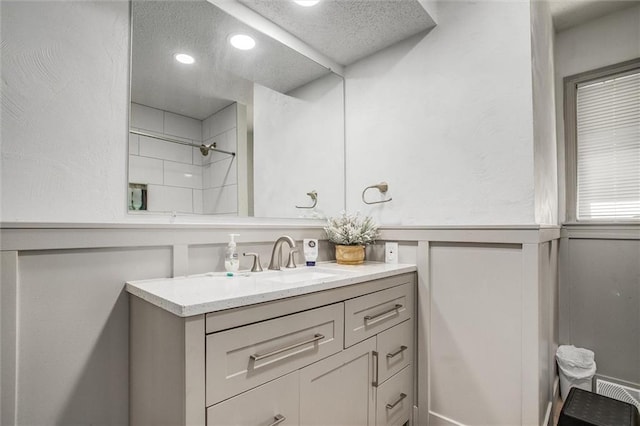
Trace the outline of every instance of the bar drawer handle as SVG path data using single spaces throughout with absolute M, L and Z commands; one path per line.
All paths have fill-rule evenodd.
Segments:
M 278 415 L 274 416 L 274 421 L 268 426 L 275 426 L 285 421 L 286 419 L 286 417 L 280 414 L 276 414 Z
M 256 361 L 282 353 L 300 346 L 318 341 L 325 338 L 325 336 L 317 333 L 314 337 L 301 342 L 295 343 L 285 347 L 263 354 L 258 354 L 258 353 L 250 355 L 250 360 Z
M 399 397 L 394 403 L 390 404 L 391 403 L 386 404 L 386 408 L 388 409 L 392 409 L 396 406 L 407 396 L 405 393 L 401 393 Z
M 393 308 L 390 309 L 373 316 L 368 315 L 364 317 L 364 321 L 367 322 L 374 321 L 388 314 L 398 310 L 402 308 L 404 306 L 401 304 L 395 304 Z
M 379 368 L 378 364 L 379 354 L 377 351 L 372 351 L 372 357 L 376 359 L 374 360 L 373 365 L 375 369 L 375 373 L 374 378 L 372 382 L 372 386 L 374 387 L 378 387 L 379 373 Z
M 387 358 L 392 358 L 400 354 L 408 348 L 407 346 L 402 345 L 398 350 L 392 353 L 388 353 L 387 356 Z

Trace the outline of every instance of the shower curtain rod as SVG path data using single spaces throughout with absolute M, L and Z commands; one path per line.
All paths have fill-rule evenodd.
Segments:
M 215 151 L 233 156 L 237 153 L 215 148 L 217 147 L 215 142 L 209 145 L 200 144 L 200 145 L 171 138 L 150 133 L 148 133 L 136 130 L 131 130 L 129 132 L 137 135 L 149 137 L 165 141 L 194 147 L 199 148 L 204 157 L 207 155 L 209 151 Z

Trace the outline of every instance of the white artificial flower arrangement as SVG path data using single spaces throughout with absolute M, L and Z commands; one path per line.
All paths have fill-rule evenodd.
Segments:
M 376 239 L 379 235 L 378 226 L 370 216 L 362 217 L 358 213 L 350 215 L 343 211 L 340 216 L 328 219 L 328 224 L 324 229 L 330 242 L 340 245 L 345 245 L 349 246 L 358 245 L 365 246 L 374 243 Z

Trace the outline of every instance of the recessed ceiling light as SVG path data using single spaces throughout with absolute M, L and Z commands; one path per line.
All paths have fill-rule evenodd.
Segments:
M 196 60 L 191 56 L 187 54 L 181 53 L 174 55 L 174 58 L 179 62 L 185 64 L 193 64 Z
M 243 50 L 249 50 L 255 47 L 256 42 L 253 38 L 247 35 L 241 34 L 238 34 L 231 36 L 230 41 L 231 45 L 238 49 Z
M 301 6 L 305 7 L 309 7 L 314 6 L 319 3 L 320 0 L 294 0 L 294 2 Z

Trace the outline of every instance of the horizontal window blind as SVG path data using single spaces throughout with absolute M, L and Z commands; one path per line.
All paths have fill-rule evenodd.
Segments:
M 601 219 L 640 220 L 640 69 L 631 73 L 594 82 L 578 84 L 576 96 L 577 152 L 577 216 L 579 220 Z

